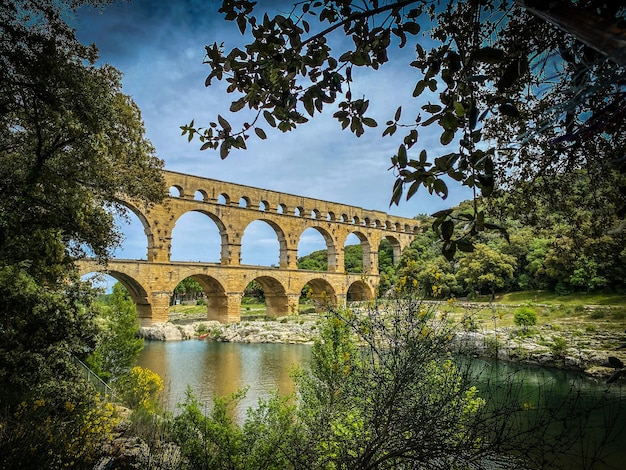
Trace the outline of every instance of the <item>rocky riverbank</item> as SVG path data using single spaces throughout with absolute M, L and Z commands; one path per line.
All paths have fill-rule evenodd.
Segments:
M 525 331 L 517 327 L 499 328 L 495 330 L 467 331 L 460 330 L 455 339 L 455 346 L 458 351 L 469 352 L 477 356 L 564 369 L 582 371 L 589 375 L 599 378 L 608 378 L 615 370 L 604 365 L 610 355 L 626 363 L 626 348 L 620 348 L 626 341 L 625 335 L 608 329 L 582 333 L 575 329 L 568 329 L 561 326 L 543 325 Z M 299 319 L 295 320 L 279 319 L 275 321 L 244 321 L 233 324 L 222 324 L 216 321 L 204 321 L 192 318 L 182 319 L 173 318 L 173 321 L 151 325 L 140 329 L 140 335 L 146 339 L 163 341 L 201 339 L 213 341 L 248 343 L 267 343 L 312 344 L 318 333 L 318 319 Z

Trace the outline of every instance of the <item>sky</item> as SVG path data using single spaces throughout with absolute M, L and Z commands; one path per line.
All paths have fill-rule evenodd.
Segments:
M 331 117 L 337 107 L 332 105 L 293 132 L 285 133 L 264 126 L 269 138 L 263 142 L 253 135 L 247 142 L 247 151 L 235 150 L 223 161 L 215 150 L 200 151 L 200 142 L 196 139 L 190 143 L 181 134 L 180 126 L 195 120 L 196 125 L 204 127 L 220 113 L 233 124 L 247 117 L 229 114 L 230 103 L 240 96 L 226 93 L 224 85 L 216 80 L 208 88 L 203 84 L 211 68 L 203 64 L 204 46 L 223 42 L 227 50 L 246 44 L 235 23 L 225 21 L 218 10 L 220 2 L 193 0 L 170 1 L 135 0 L 113 4 L 101 11 L 83 6 L 71 20 L 81 43 L 96 43 L 100 53 L 100 63 L 109 63 L 123 73 L 123 92 L 131 96 L 141 109 L 147 135 L 168 170 L 356 206 L 406 217 L 432 213 L 454 205 L 471 195 L 455 186 L 446 201 L 421 189 L 410 201 L 404 201 L 398 206 L 389 206 L 394 175 L 389 169 L 391 159 L 404 137 L 400 131 L 393 138 L 381 137 L 386 121 L 393 118 L 397 106 L 403 105 L 403 116 L 414 117 L 424 101 L 417 101 L 411 97 L 419 72 L 407 65 L 414 57 L 414 47 L 396 48 L 390 53 L 391 60 L 377 71 L 360 68 L 353 71 L 353 96 L 370 99 L 370 116 L 378 120 L 379 128 L 369 129 L 358 139 Z M 194 260 L 219 261 L 219 238 L 214 224 L 199 214 L 188 214 L 177 222 L 173 235 L 172 260 Z M 256 222 L 245 231 L 242 249 L 242 264 L 274 265 L 278 258 L 278 242 L 272 230 L 263 222 Z M 114 253 L 119 258 L 146 259 L 146 242 L 142 226 L 136 218 L 129 224 L 123 223 L 124 245 Z M 441 151 L 438 130 L 422 128 L 415 153 L 425 147 L 431 155 Z M 319 234 L 306 231 L 301 240 L 300 256 L 325 247 Z M 271 15 L 288 13 L 290 2 L 283 0 L 260 0 L 259 12 L 265 10 Z M 337 38 L 333 44 L 345 44 L 345 38 Z

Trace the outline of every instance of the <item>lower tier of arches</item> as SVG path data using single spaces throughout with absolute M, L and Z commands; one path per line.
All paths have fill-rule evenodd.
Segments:
M 240 321 L 241 302 L 246 286 L 253 280 L 263 287 L 267 309 L 267 315 L 277 317 L 297 313 L 302 288 L 308 285 L 317 310 L 322 310 L 329 305 L 345 306 L 348 301 L 365 301 L 374 299 L 379 276 L 270 268 L 251 266 L 226 266 L 210 263 L 165 263 L 114 259 L 104 266 L 90 260 L 78 261 L 81 275 L 98 272 L 104 273 L 113 277 L 126 287 L 136 305 L 141 325 L 146 326 L 159 322 L 166 322 L 169 315 L 170 300 L 177 285 L 189 276 L 201 284 L 207 303 L 207 319 L 227 323 Z

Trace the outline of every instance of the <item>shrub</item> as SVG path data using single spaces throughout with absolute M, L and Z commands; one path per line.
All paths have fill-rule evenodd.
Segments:
M 553 337 L 553 342 L 549 346 L 552 353 L 555 357 L 559 358 L 563 358 L 567 351 L 568 347 L 567 340 L 560 336 Z
M 78 401 L 67 401 L 60 403 L 56 397 L 29 399 L 20 403 L 16 411 L 10 415 L 1 417 L 0 434 L 0 467 L 16 469 L 39 468 L 92 468 L 103 443 L 112 438 L 112 431 L 119 421 L 112 405 L 101 400 L 99 396 L 93 394 Z
M 119 393 L 122 399 L 127 405 L 135 410 L 139 409 L 143 409 L 149 412 L 156 412 L 158 405 L 158 396 L 163 389 L 163 381 L 157 374 L 150 370 L 136 366 L 127 374 L 120 379 L 116 385 Z
M 523 329 L 526 330 L 531 326 L 535 326 L 537 319 L 537 315 L 534 309 L 530 307 L 526 306 L 518 309 L 514 314 L 514 323 L 518 326 L 522 326 Z

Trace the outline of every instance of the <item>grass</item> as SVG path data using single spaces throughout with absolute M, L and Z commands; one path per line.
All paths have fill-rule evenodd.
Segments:
M 562 296 L 547 292 L 536 291 L 507 294 L 498 297 L 495 302 L 489 303 L 487 301 L 466 303 L 460 302 L 442 307 L 438 310 L 448 312 L 452 320 L 461 322 L 465 319 L 471 319 L 470 323 L 480 329 L 490 329 L 496 327 L 505 327 L 514 326 L 514 316 L 517 309 L 523 306 L 529 306 L 537 313 L 537 326 L 550 325 L 554 328 L 578 329 L 588 333 L 594 332 L 599 329 L 622 331 L 626 328 L 626 296 L 615 294 L 573 294 Z
M 525 291 L 505 294 L 497 297 L 497 303 L 533 303 L 570 306 L 585 305 L 618 306 L 626 307 L 626 295 L 622 294 L 584 293 L 579 293 L 563 295 L 558 295 L 554 292 L 540 291 Z
M 169 313 L 179 318 L 192 317 L 200 317 L 207 314 L 207 305 L 194 305 L 180 304 L 176 305 L 170 306 Z M 267 311 L 266 304 L 260 303 L 246 303 L 241 305 L 240 311 L 242 320 L 265 319 Z M 300 314 L 303 315 L 314 313 L 314 309 L 311 305 L 301 304 L 299 307 Z
M 560 296 L 550 292 L 536 291 L 528 291 L 499 295 L 495 302 L 489 303 L 489 297 L 467 304 L 462 302 L 454 303 L 441 303 L 436 307 L 440 311 L 446 311 L 454 321 L 460 322 L 469 318 L 474 326 L 480 329 L 514 326 L 514 316 L 516 309 L 522 306 L 531 306 L 537 312 L 537 326 L 550 324 L 556 327 L 577 328 L 588 333 L 594 332 L 598 329 L 619 330 L 623 331 L 626 327 L 626 295 L 615 294 L 581 293 Z M 176 305 L 170 307 L 170 314 L 174 314 L 180 318 L 203 317 L 207 311 L 206 305 Z M 241 320 L 255 320 L 266 319 L 266 305 L 261 303 L 246 303 L 241 305 Z M 301 316 L 314 313 L 311 305 L 301 304 L 299 310 Z M 590 305 L 595 308 L 585 308 Z

